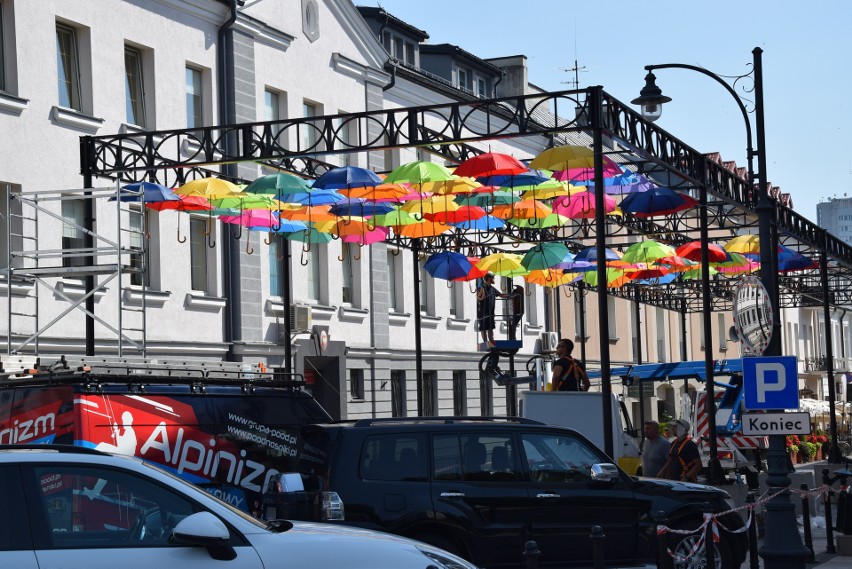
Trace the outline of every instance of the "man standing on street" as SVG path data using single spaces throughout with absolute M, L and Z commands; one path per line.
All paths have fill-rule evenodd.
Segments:
M 642 469 L 643 476 L 648 477 L 656 477 L 666 464 L 670 448 L 670 442 L 659 435 L 659 423 L 653 420 L 645 421 L 643 426 L 644 438 L 641 455 Z
M 690 482 L 697 482 L 697 474 L 701 467 L 700 455 L 697 445 L 688 434 L 690 423 L 684 419 L 679 419 L 674 422 L 676 438 L 672 442 L 666 463 L 657 477 Z

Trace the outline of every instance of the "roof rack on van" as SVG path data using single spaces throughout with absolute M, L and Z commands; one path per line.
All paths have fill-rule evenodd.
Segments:
M 109 454 L 92 448 L 65 444 L 48 444 L 30 443 L 28 444 L 0 444 L 0 451 L 7 450 L 38 450 L 42 451 L 47 450 L 62 453 L 68 453 L 106 456 Z
M 0 381 L 5 380 L 18 384 L 24 383 L 49 381 L 53 383 L 73 382 L 82 380 L 99 382 L 114 381 L 141 383 L 188 383 L 234 385 L 244 384 L 277 387 L 300 387 L 306 384 L 301 374 L 285 374 L 277 368 L 269 369 L 263 364 L 253 363 L 198 360 L 162 360 L 145 358 L 74 356 L 63 356 L 47 365 L 41 358 L 30 356 L 0 356 Z
M 530 419 L 518 417 L 471 416 L 446 417 L 436 416 L 428 417 L 395 417 L 373 418 L 361 419 L 354 422 L 353 427 L 365 427 L 377 424 L 388 423 L 434 423 L 455 424 L 469 422 L 496 422 L 541 425 L 545 423 Z

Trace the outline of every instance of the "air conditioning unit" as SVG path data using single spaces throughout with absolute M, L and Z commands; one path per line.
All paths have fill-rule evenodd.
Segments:
M 290 305 L 290 327 L 292 333 L 303 332 L 309 332 L 312 327 L 312 315 L 310 305 L 298 304 Z
M 555 352 L 557 346 L 558 340 L 558 334 L 555 332 L 542 332 L 540 340 L 541 340 L 541 353 L 550 353 Z

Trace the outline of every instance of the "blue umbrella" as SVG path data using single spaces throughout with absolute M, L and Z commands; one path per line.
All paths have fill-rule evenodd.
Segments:
M 345 166 L 330 170 L 316 179 L 312 187 L 322 189 L 335 189 L 365 187 L 370 187 L 382 184 L 383 182 L 379 176 L 370 170 L 363 168 L 352 166 Z
M 624 174 L 604 179 L 604 184 L 606 193 L 611 194 L 625 194 L 648 191 L 658 186 L 642 175 L 629 172 L 625 172 Z M 593 179 L 572 182 L 574 185 L 594 187 L 595 183 Z
M 646 191 L 631 193 L 620 202 L 620 209 L 632 213 L 638 217 L 648 217 L 671 214 L 697 205 L 697 201 L 691 197 L 668 188 L 662 187 L 654 187 Z
M 347 216 L 368 217 L 378 215 L 386 214 L 394 210 L 395 206 L 387 202 L 376 202 L 359 198 L 338 201 L 330 208 L 329 213 L 340 216 Z
M 582 261 L 593 263 L 597 263 L 597 254 L 596 247 L 591 246 L 583 249 L 575 255 L 574 260 L 575 263 Z M 612 250 L 607 248 L 605 251 L 605 261 L 618 260 L 620 259 L 619 254 Z
M 142 202 L 149 203 L 167 201 L 179 201 L 178 196 L 170 189 L 160 184 L 144 181 L 128 184 L 123 186 L 120 192 L 120 201 L 125 202 L 136 202 L 140 201 L 140 191 Z M 108 201 L 114 201 L 114 197 Z
M 266 232 L 283 233 L 291 233 L 299 231 L 306 231 L 308 228 L 307 224 L 298 220 L 289 220 L 280 217 L 274 226 L 248 226 L 249 230 Z
M 424 268 L 432 277 L 447 280 L 452 280 L 464 277 L 468 275 L 472 268 L 472 264 L 464 254 L 449 251 L 432 254 L 424 265 Z
M 502 220 L 489 215 L 473 220 L 467 220 L 456 223 L 450 223 L 451 226 L 467 230 L 473 230 L 486 231 L 505 228 L 506 223 Z
M 551 179 L 549 171 L 531 170 L 522 174 L 514 175 L 499 175 L 477 178 L 477 181 L 487 186 L 515 187 L 530 186 L 537 185 Z
M 345 199 L 342 195 L 333 190 L 312 190 L 308 192 L 300 192 L 286 195 L 286 203 L 298 203 L 302 205 L 307 205 L 311 206 L 335 204 L 339 201 Z
M 655 285 L 668 284 L 676 280 L 680 274 L 672 272 L 661 276 L 648 279 L 642 279 L 632 280 L 631 284 L 635 283 L 642 285 Z
M 786 246 L 778 244 L 778 272 L 814 269 L 819 268 L 819 263 Z M 745 256 L 759 261 L 759 255 L 750 255 Z

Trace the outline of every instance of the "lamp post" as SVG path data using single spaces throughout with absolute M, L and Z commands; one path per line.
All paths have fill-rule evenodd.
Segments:
M 754 82 L 754 110 L 757 139 L 757 150 L 753 146 L 752 125 L 745 104 L 730 84 L 714 73 L 701 67 L 675 63 L 646 66 L 646 85 L 631 103 L 641 105 L 643 117 L 652 122 L 661 117 L 662 105 L 670 101 L 656 84 L 655 69 L 685 69 L 695 71 L 711 78 L 724 87 L 733 97 L 742 113 L 746 128 L 748 176 L 749 185 L 758 192 L 756 210 L 758 217 L 760 241 L 761 280 L 767 291 L 773 319 L 771 338 L 763 354 L 769 356 L 781 356 L 779 305 L 778 300 L 776 210 L 769 197 L 767 186 L 761 48 L 753 49 L 753 70 L 734 79 L 734 84 L 740 79 L 751 76 Z M 804 547 L 798 532 L 794 506 L 789 497 L 790 480 L 786 468 L 786 454 L 784 437 L 780 435 L 770 436 L 767 483 L 772 493 L 779 493 L 766 504 L 766 537 L 759 551 L 766 569 L 804 569 L 810 551 Z M 708 354 L 708 401 L 712 406 L 712 355 Z M 711 432 L 715 432 L 715 407 L 709 415 Z M 758 157 L 758 172 L 754 172 L 754 157 Z M 710 321 L 705 302 L 705 322 Z

